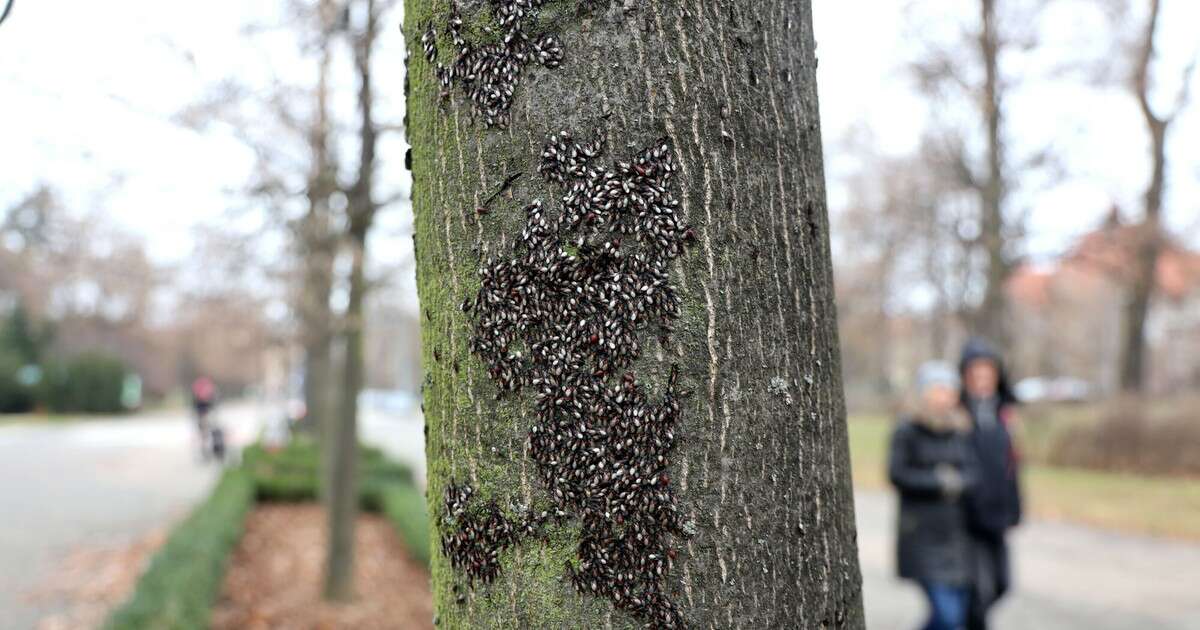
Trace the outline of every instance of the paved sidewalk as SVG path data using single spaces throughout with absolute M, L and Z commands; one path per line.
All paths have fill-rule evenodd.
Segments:
M 192 420 L 184 410 L 122 419 L 8 425 L 0 427 L 0 618 L 0 629 L 27 629 L 47 614 L 60 611 L 66 603 L 29 596 L 73 550 L 127 544 L 184 515 L 207 491 L 218 472 L 218 466 L 200 462 Z M 218 417 L 235 443 L 242 444 L 257 435 L 261 410 L 251 405 L 233 405 L 219 409 Z
M 1059 523 L 1031 522 L 1019 528 L 1013 538 L 1016 591 L 997 608 L 993 621 L 995 630 L 1200 630 L 1200 545 L 1133 536 Z M 879 492 L 857 492 L 856 506 L 867 618 L 869 630 L 909 630 L 922 626 L 925 603 L 916 586 L 894 579 L 894 530 L 896 502 L 892 495 Z

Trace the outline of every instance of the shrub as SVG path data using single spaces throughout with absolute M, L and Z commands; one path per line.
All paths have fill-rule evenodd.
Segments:
M 43 380 L 42 397 L 48 409 L 60 413 L 80 412 L 87 413 L 117 413 L 125 410 L 122 401 L 123 387 L 128 370 L 120 359 L 100 353 L 86 353 L 77 356 L 64 363 L 52 363 L 48 365 Z
M 148 568 L 141 578 L 131 599 L 113 613 L 105 626 L 106 630 L 200 630 L 208 628 L 211 608 L 220 590 L 228 557 L 241 535 L 245 517 L 253 498 L 251 477 L 238 467 L 226 472 L 208 499 L 174 530 L 162 548 L 154 555 Z
M 362 447 L 360 463 L 360 506 L 364 511 L 381 513 L 389 519 L 415 559 L 427 566 L 429 561 L 429 527 L 425 500 L 420 490 L 415 487 L 413 473 L 407 466 L 390 460 L 380 450 L 370 447 Z M 243 465 L 253 473 L 257 500 L 264 502 L 278 501 L 283 502 L 309 501 L 318 499 L 319 485 L 319 452 L 314 442 L 298 440 L 278 451 L 268 452 L 258 445 L 247 448 L 243 454 Z
M 257 500 L 265 502 L 275 501 L 292 502 L 318 499 L 320 476 L 319 451 L 315 443 L 308 440 L 297 440 L 277 451 L 267 451 L 258 444 L 248 448 L 243 453 L 243 464 L 253 473 Z M 371 447 L 361 447 L 359 472 L 360 504 L 363 510 L 374 512 L 383 512 L 381 492 L 392 485 L 413 485 L 413 474 L 408 467 L 390 460 L 379 450 Z
M 405 544 L 411 556 L 425 566 L 429 566 L 431 550 L 430 543 L 430 526 L 428 517 L 426 500 L 421 491 L 411 484 L 399 484 L 388 487 L 381 494 L 384 514 L 390 521 Z
M 0 349 L 0 413 L 22 413 L 30 411 L 35 407 L 35 391 L 19 381 L 18 372 L 25 363 L 14 353 Z
M 241 537 L 245 517 L 255 498 L 264 501 L 313 501 L 317 494 L 317 448 L 312 442 L 299 441 L 282 450 L 270 452 L 256 444 L 244 450 L 242 465 L 226 472 L 207 500 L 173 531 L 164 546 L 155 554 L 130 599 L 109 617 L 104 630 L 199 630 L 208 628 L 212 605 L 219 594 L 229 556 Z M 428 567 L 430 552 L 430 533 L 423 494 L 412 485 L 412 474 L 406 467 L 390 461 L 377 449 L 363 449 L 363 510 L 381 512 L 389 519 L 415 559 Z
M 1157 475 L 1200 475 L 1200 459 L 1195 454 L 1200 451 L 1200 418 L 1179 412 L 1162 417 L 1152 417 L 1141 405 L 1121 404 L 1098 422 L 1074 426 L 1064 431 L 1052 445 L 1048 460 L 1053 465 Z

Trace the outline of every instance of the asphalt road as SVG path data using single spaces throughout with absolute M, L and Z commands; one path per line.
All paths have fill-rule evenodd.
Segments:
M 119 419 L 0 425 L 0 629 L 30 629 L 38 619 L 64 608 L 64 602 L 31 595 L 68 555 L 77 550 L 123 545 L 181 518 L 206 492 L 220 470 L 217 465 L 201 462 L 191 420 L 181 411 Z M 258 409 L 247 404 L 220 409 L 219 418 L 234 442 L 243 443 L 257 435 Z
M 995 630 L 1200 630 L 1200 545 L 1113 533 L 1060 523 L 1034 522 L 1021 526 L 1012 538 L 1016 591 L 999 605 L 993 617 Z M 925 602 L 915 586 L 894 578 L 894 546 L 895 500 L 889 493 L 859 492 L 855 499 L 868 628 L 872 630 L 909 630 L 922 626 Z
M 220 471 L 216 464 L 201 461 L 193 425 L 188 412 L 176 411 L 105 420 L 0 425 L 0 630 L 30 629 L 41 618 L 64 609 L 66 602 L 32 594 L 73 551 L 125 545 L 181 518 L 206 494 Z M 419 414 L 389 412 L 363 408 L 360 431 L 363 440 L 381 446 L 389 455 L 413 466 L 421 482 L 425 477 L 423 427 Z M 217 417 L 234 448 L 253 442 L 264 425 L 282 414 L 282 403 L 228 404 L 217 409 Z

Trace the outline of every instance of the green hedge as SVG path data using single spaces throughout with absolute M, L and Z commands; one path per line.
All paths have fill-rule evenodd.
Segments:
M 53 362 L 46 365 L 41 388 L 41 398 L 49 410 L 56 413 L 118 413 L 126 410 L 122 398 L 128 369 L 119 358 L 100 353 L 84 353 L 62 363 Z
M 212 606 L 219 594 L 228 557 L 240 538 L 246 516 L 254 497 L 252 478 L 242 468 L 233 468 L 225 473 L 208 499 L 174 530 L 164 545 L 154 556 L 148 568 L 139 580 L 134 596 L 112 615 L 105 626 L 107 630 L 201 630 L 208 628 Z
M 381 494 L 384 515 L 390 521 L 405 544 L 411 556 L 425 566 L 429 567 L 431 550 L 430 543 L 430 525 L 428 517 L 426 500 L 422 492 L 411 484 L 389 486 Z
M 269 452 L 258 444 L 248 448 L 243 452 L 243 464 L 253 473 L 256 489 L 256 498 L 263 502 L 281 501 L 286 502 L 317 500 L 319 491 L 319 452 L 314 442 L 298 440 L 282 449 Z M 382 491 L 396 485 L 413 485 L 413 474 L 408 467 L 390 460 L 379 449 L 362 447 L 360 457 L 360 505 L 366 511 L 383 512 Z
M 36 404 L 36 390 L 20 382 L 18 372 L 26 363 L 15 353 L 0 347 L 0 413 L 24 413 L 33 410 Z
M 244 450 L 241 465 L 226 472 L 208 499 L 171 533 L 169 538 L 140 579 L 132 598 L 109 617 L 105 630 L 199 630 L 208 628 L 212 605 L 219 594 L 228 558 L 241 536 L 245 516 L 254 501 L 311 501 L 317 499 L 318 455 L 315 443 L 298 441 L 284 449 L 269 452 L 257 444 Z M 414 485 L 411 470 L 388 459 L 378 449 L 364 448 L 362 455 L 361 505 L 364 511 L 383 513 L 401 536 L 414 559 L 428 567 L 430 555 L 430 535 L 425 498 Z
M 384 514 L 391 522 L 414 558 L 428 567 L 430 554 L 430 540 L 426 501 L 421 491 L 415 487 L 413 473 L 407 466 L 390 460 L 379 449 L 363 446 L 360 454 L 360 506 L 365 511 Z M 289 502 L 317 500 L 319 490 L 319 451 L 313 441 L 297 440 L 285 448 L 268 452 L 258 444 L 248 448 L 243 452 L 243 465 L 253 473 L 257 500 L 264 502 L 278 501 Z

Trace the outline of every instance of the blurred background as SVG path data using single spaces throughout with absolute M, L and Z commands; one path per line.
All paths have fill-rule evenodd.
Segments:
M 927 1 L 872 3 L 814 2 L 820 91 L 844 376 L 848 403 L 868 628 L 911 628 L 923 621 L 920 592 L 895 581 L 895 504 L 886 476 L 887 441 L 902 402 L 911 397 L 917 365 L 932 358 L 957 362 L 960 349 L 972 333 L 988 336 L 1004 355 L 1022 402 L 1016 436 L 1024 466 L 1025 523 L 1013 536 L 1014 594 L 999 605 L 993 619 L 1001 628 L 1200 628 L 1200 603 L 1173 584 L 1194 572 L 1200 528 L 1200 161 L 1200 148 L 1188 140 L 1200 131 L 1200 108 L 1196 108 L 1199 5 L 1178 1 L 1035 0 Z
M 401 2 L 377 2 L 380 30 L 372 42 L 374 159 L 364 164 L 359 77 L 364 2 L 283 0 L 223 6 L 133 0 L 111 4 L 16 0 L 0 29 L 0 513 L 0 627 L 95 627 L 121 602 L 170 529 L 207 495 L 222 470 L 199 456 L 191 406 L 196 379 L 211 378 L 219 395 L 214 413 L 234 450 L 292 426 L 302 433 L 320 347 L 338 364 L 337 329 L 351 301 L 350 195 L 368 168 L 378 209 L 366 240 L 365 358 L 360 438 L 424 483 L 420 354 L 403 123 L 404 50 Z M 913 628 L 924 613 L 918 592 L 892 578 L 893 497 L 887 492 L 884 460 L 893 418 L 911 389 L 916 366 L 931 358 L 955 359 L 969 335 L 983 333 L 1000 348 L 1018 382 L 1029 516 L 1016 538 L 1017 592 L 996 613 L 1000 628 L 1200 628 L 1200 603 L 1188 587 L 1200 580 L 1200 180 L 1200 113 L 1197 107 L 1200 6 L 1189 0 L 921 0 L 866 3 L 813 0 L 829 205 L 869 628 Z M 389 578 L 424 583 L 416 565 L 378 569 Z

